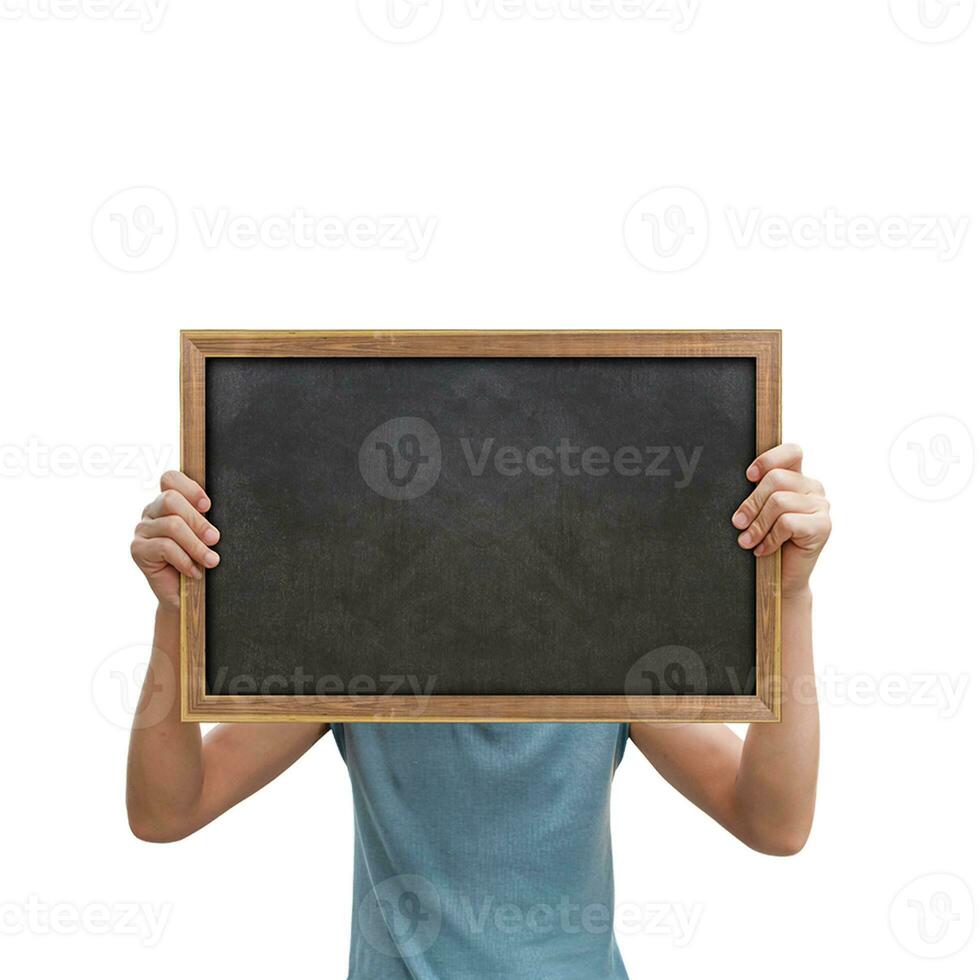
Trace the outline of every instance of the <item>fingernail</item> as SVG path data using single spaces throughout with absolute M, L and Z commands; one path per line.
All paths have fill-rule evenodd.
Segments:
M 220 559 L 219 555 L 212 551 L 208 551 L 204 558 L 204 564 L 209 567 L 214 567 L 219 563 Z
M 732 518 L 732 522 L 736 528 L 743 529 L 749 524 L 748 516 L 744 513 L 740 511 L 737 511 Z
M 210 545 L 215 544 L 219 540 L 220 534 L 217 529 L 213 527 L 208 527 L 203 534 L 203 539 L 205 543 Z
M 200 579 L 202 575 L 201 571 L 195 565 L 192 569 L 192 577 L 195 579 Z
M 753 553 L 755 556 L 759 556 L 762 554 L 763 550 L 763 545 L 760 544 L 757 548 L 754 549 Z
M 746 476 L 750 481 L 754 481 L 758 480 L 759 476 L 759 472 L 758 467 L 752 464 L 747 471 Z
M 205 496 L 200 499 L 197 504 L 198 508 L 202 511 L 206 511 L 210 508 L 211 504 L 209 499 Z
M 743 532 L 737 539 L 739 545 L 743 547 L 749 546 L 751 539 L 751 535 L 747 532 Z

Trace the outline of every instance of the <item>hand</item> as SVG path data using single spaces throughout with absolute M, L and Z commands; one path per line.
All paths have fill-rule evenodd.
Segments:
M 210 500 L 198 484 L 180 472 L 168 471 L 160 478 L 161 494 L 144 509 L 130 548 L 132 557 L 146 578 L 161 605 L 171 608 L 179 608 L 179 572 L 194 578 L 201 578 L 203 568 L 214 568 L 221 558 L 211 548 L 219 539 L 220 533 L 203 515 L 211 506 Z
M 802 448 L 792 444 L 782 444 L 759 456 L 747 469 L 746 478 L 759 484 L 732 516 L 732 524 L 742 532 L 738 538 L 739 545 L 760 557 L 771 554 L 782 548 L 781 589 L 784 599 L 808 591 L 809 576 L 831 532 L 830 506 L 821 483 L 802 474 Z

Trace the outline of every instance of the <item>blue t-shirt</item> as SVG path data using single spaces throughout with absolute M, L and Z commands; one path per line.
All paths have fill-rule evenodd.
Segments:
M 349 980 L 627 980 L 613 931 L 614 901 L 609 812 L 611 780 L 625 748 L 627 724 L 394 724 L 332 725 L 351 778 L 355 816 L 355 864 Z

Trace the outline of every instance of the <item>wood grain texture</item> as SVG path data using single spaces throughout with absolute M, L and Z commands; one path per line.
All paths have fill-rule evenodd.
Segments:
M 205 356 L 184 334 L 181 341 L 181 471 L 203 485 L 205 470 Z M 186 721 L 205 691 L 205 579 L 194 579 L 181 574 L 180 585 L 181 609 L 181 693 L 182 716 Z
M 780 552 L 757 559 L 756 580 L 756 693 L 778 721 L 780 714 Z M 764 349 L 756 356 L 756 414 L 757 453 L 761 454 L 781 443 L 781 334 L 777 332 L 766 333 L 767 342 Z
M 770 364 L 778 360 L 779 331 L 639 331 L 600 330 L 500 331 L 183 331 L 182 338 L 206 357 L 654 357 L 756 357 Z
M 538 696 L 462 696 L 344 695 L 326 696 L 304 695 L 205 695 L 193 698 L 183 721 L 264 721 L 461 722 L 538 722 L 561 721 L 590 722 L 656 721 L 685 722 L 767 722 L 779 720 L 760 698 L 753 696 Z
M 756 695 L 544 696 L 266 695 L 207 695 L 205 673 L 205 581 L 181 578 L 181 707 L 185 721 L 337 721 L 416 722 L 645 721 L 764 722 L 779 721 L 779 578 L 779 554 L 758 559 L 756 570 Z M 777 331 L 464 331 L 186 331 L 181 334 L 181 468 L 186 473 L 203 484 L 205 471 L 205 360 L 210 357 L 749 357 L 756 359 L 756 445 L 759 453 L 780 443 L 781 334 Z

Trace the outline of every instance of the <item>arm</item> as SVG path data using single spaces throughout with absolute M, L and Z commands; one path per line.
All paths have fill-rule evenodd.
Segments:
M 191 834 L 275 778 L 301 756 L 327 731 L 326 724 L 241 724 L 216 726 L 203 740 L 199 724 L 180 722 L 179 687 L 179 573 L 198 578 L 219 560 L 212 548 L 220 534 L 203 515 L 211 505 L 201 487 L 181 473 L 166 473 L 161 481 L 162 493 L 144 511 L 130 550 L 158 599 L 152 655 L 132 727 L 127 775 L 127 806 L 130 826 L 136 837 L 153 842 L 175 841 Z
M 798 852 L 807 841 L 814 813 L 818 759 L 819 727 L 816 699 L 784 696 L 780 723 L 751 724 L 744 742 L 726 726 L 632 724 L 630 736 L 646 757 L 675 788 L 747 845 L 765 853 L 786 855 Z M 830 532 L 829 506 L 820 483 L 801 474 L 802 452 L 797 446 L 782 445 L 759 457 L 750 465 L 747 476 L 759 484 L 733 517 L 740 545 L 760 557 L 782 548 L 782 671 L 784 692 L 813 691 L 810 574 Z

